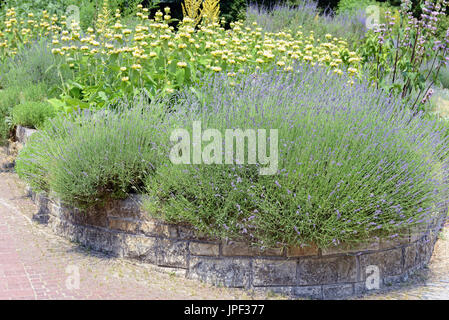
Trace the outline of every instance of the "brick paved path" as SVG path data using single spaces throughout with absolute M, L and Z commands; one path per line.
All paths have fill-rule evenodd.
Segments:
M 90 251 L 53 234 L 49 228 L 30 220 L 36 208 L 29 198 L 24 197 L 24 186 L 13 173 L 1 172 L 0 168 L 0 299 L 249 299 L 254 298 L 242 290 L 213 287 L 203 283 L 187 279 L 170 272 L 162 272 L 152 265 L 146 265 L 123 259 L 112 258 L 102 254 Z M 72 281 L 78 268 L 80 277 L 79 289 L 76 289 L 76 282 Z M 253 296 L 260 299 L 265 297 Z
M 136 263 L 128 260 L 112 258 L 102 254 L 90 251 L 53 234 L 48 228 L 31 221 L 32 216 L 36 209 L 30 199 L 26 198 L 23 183 L 12 172 L 2 172 L 0 166 L 0 299 L 249 299 L 253 298 L 264 299 L 268 297 L 277 299 L 282 297 L 270 295 L 256 296 L 238 289 L 217 288 L 200 282 L 188 280 L 167 272 L 162 272 L 152 265 Z M 361 299 L 449 299 L 449 228 L 445 228 L 444 238 L 438 241 L 429 269 L 419 274 L 406 284 L 393 288 L 390 292 L 366 296 Z M 78 270 L 80 277 L 79 289 L 76 289 L 76 282 L 71 281 L 76 274 Z M 3 159 L 0 149 L 0 165 Z

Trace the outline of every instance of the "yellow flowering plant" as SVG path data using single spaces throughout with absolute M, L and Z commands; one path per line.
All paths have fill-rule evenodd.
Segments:
M 150 18 L 148 9 L 138 4 L 136 16 L 139 22 L 132 28 L 122 24 L 119 11 L 110 12 L 106 0 L 94 26 L 83 33 L 77 23 L 61 19 L 51 20 L 40 29 L 33 30 L 33 35 L 52 36 L 51 47 L 53 54 L 63 57 L 65 62 L 58 67 L 72 70 L 74 80 L 66 81 L 63 95 L 59 101 L 52 101 L 55 106 L 69 110 L 73 107 L 85 107 L 92 105 L 99 107 L 123 97 L 130 97 L 145 89 L 150 98 L 159 93 L 170 94 L 182 87 L 196 82 L 208 73 L 226 72 L 231 75 L 244 72 L 263 71 L 272 68 L 277 68 L 284 72 L 292 72 L 294 64 L 300 62 L 313 66 L 318 65 L 328 68 L 329 72 L 342 73 L 346 71 L 355 77 L 359 75 L 359 67 L 360 59 L 355 52 L 350 51 L 346 40 L 327 35 L 322 39 L 317 39 L 313 33 L 305 34 L 300 30 L 296 32 L 285 30 L 275 33 L 264 32 L 256 23 L 246 26 L 240 21 L 231 23 L 229 29 L 225 29 L 218 19 L 202 19 L 199 23 L 188 16 L 181 21 L 176 31 L 170 24 L 171 20 L 169 7 L 157 12 Z M 211 6 L 208 10 L 216 15 L 219 2 L 209 1 Z M 14 34 L 20 34 L 22 29 L 18 26 L 9 23 L 14 29 Z M 17 43 L 30 39 L 31 35 L 26 38 L 16 36 Z M 13 51 L 16 46 L 8 46 L 8 55 Z M 44 13 L 41 19 L 48 19 Z M 3 33 L 7 33 L 5 28 L 1 28 Z

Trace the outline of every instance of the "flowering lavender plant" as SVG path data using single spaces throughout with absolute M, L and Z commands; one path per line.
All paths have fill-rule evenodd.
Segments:
M 363 83 L 348 84 L 346 77 L 330 76 L 320 69 L 297 66 L 292 74 L 274 72 L 242 76 L 233 88 L 230 83 L 236 80 L 221 76 L 211 78 L 195 96 L 190 91 L 181 96 L 173 107 L 179 118 L 177 126 L 187 128 L 194 121 L 201 121 L 203 128 L 279 129 L 279 171 L 273 176 L 258 176 L 258 165 L 222 165 L 218 164 L 178 165 L 169 164 L 159 167 L 146 183 L 148 195 L 145 207 L 151 214 L 173 222 L 189 223 L 210 236 L 243 240 L 263 246 L 316 244 L 323 247 L 342 242 L 357 242 L 370 240 L 374 237 L 395 237 L 412 227 L 427 222 L 444 207 L 447 193 L 446 175 L 448 150 L 443 128 L 419 114 L 414 116 L 401 99 L 395 99 Z
M 111 198 L 126 198 L 130 192 L 135 192 L 142 182 L 156 167 L 165 155 L 163 145 L 158 142 L 164 141 L 163 116 L 163 107 L 155 101 L 150 107 L 142 98 L 132 102 L 127 102 L 112 109 L 106 109 L 95 113 L 89 110 L 71 115 L 62 114 L 47 123 L 46 127 L 33 135 L 20 154 L 16 162 L 16 172 L 37 191 L 52 192 L 64 202 L 81 208 L 101 204 Z
M 412 0 L 403 0 L 399 12 L 399 16 L 393 16 L 390 12 L 386 12 L 386 22 L 378 25 L 375 29 L 368 34 L 366 41 L 359 51 L 368 67 L 369 73 L 378 88 L 380 87 L 403 98 L 409 98 L 411 108 L 416 110 L 428 101 L 432 93 L 431 88 L 437 79 L 440 68 L 448 61 L 449 30 L 444 39 L 438 39 L 436 36 L 438 20 L 445 15 L 448 1 L 442 0 L 424 1 L 422 8 L 422 15 L 418 18 L 414 17 L 411 8 Z

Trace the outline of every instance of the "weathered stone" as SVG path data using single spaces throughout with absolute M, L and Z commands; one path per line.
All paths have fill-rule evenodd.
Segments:
M 292 295 L 297 298 L 318 299 L 322 299 L 323 295 L 321 286 L 297 286 L 299 287 L 294 287 L 292 291 Z
M 292 291 L 293 287 L 287 286 L 270 286 L 266 287 L 254 287 L 253 290 L 256 293 L 263 293 L 271 295 L 273 294 L 280 295 L 292 296 Z
M 380 240 L 380 244 L 379 249 L 382 250 L 386 250 L 396 248 L 402 246 L 408 245 L 410 242 L 410 236 L 411 235 L 407 234 L 405 235 L 401 235 L 392 239 L 384 238 Z
M 367 267 L 373 265 L 379 267 L 380 277 L 399 275 L 402 271 L 402 248 L 397 248 L 399 249 L 395 249 L 373 253 L 365 254 L 359 256 L 361 281 L 365 281 L 367 275 L 366 274 Z
M 426 236 L 416 243 L 416 247 L 418 258 L 419 259 L 421 264 L 428 264 L 431 258 L 433 252 L 434 246 L 429 236 Z
M 44 214 L 48 213 L 49 207 L 48 209 L 49 203 L 49 199 L 46 194 L 40 193 L 34 195 L 33 200 L 36 205 L 38 208 L 38 214 Z
M 33 135 L 38 130 L 28 128 L 18 125 L 16 128 L 16 141 L 18 141 L 20 143 L 25 144 L 31 135 Z
M 340 244 L 337 246 L 332 246 L 327 248 L 323 248 L 322 250 L 322 254 L 323 256 L 328 255 L 334 255 L 344 253 L 360 252 L 369 251 L 375 251 L 379 249 L 379 242 L 378 240 L 374 240 L 368 243 L 348 244 Z
M 196 256 L 190 257 L 188 278 L 193 279 L 198 279 L 216 285 L 223 285 L 227 287 L 249 287 L 250 271 L 250 264 L 249 259 L 241 258 L 232 258 L 224 259 Z
M 109 228 L 111 229 L 124 231 L 129 232 L 136 232 L 139 228 L 139 221 L 133 220 L 135 219 L 117 218 L 111 218 L 111 217 L 107 220 L 109 220 Z
M 301 247 L 291 247 L 287 249 L 287 257 L 295 257 L 312 256 L 316 256 L 319 254 L 319 250 L 317 246 L 313 244 L 313 245 Z
M 155 219 L 146 219 L 141 221 L 139 228 L 140 231 L 145 234 L 158 236 L 170 238 L 174 238 L 172 239 L 178 238 L 178 230 L 176 226 L 167 224 Z
M 253 247 L 245 243 L 241 242 L 223 242 L 222 247 L 222 254 L 225 256 L 283 256 L 283 248 L 268 248 L 262 249 L 255 247 Z
M 346 282 L 355 282 L 357 278 L 356 258 L 353 256 L 341 256 L 337 257 L 309 258 L 299 260 L 298 271 L 299 285 L 313 285 L 328 284 Z
M 418 244 L 414 243 L 409 246 L 405 248 L 404 255 L 404 270 L 407 270 L 412 269 L 420 263 L 420 262 L 417 245 Z
M 219 254 L 219 245 L 217 244 L 210 243 L 190 242 L 189 248 L 190 252 L 192 255 L 211 256 L 218 256 Z
M 198 236 L 196 236 L 195 231 L 190 227 L 181 225 L 179 226 L 178 227 L 178 235 L 179 239 L 190 240 L 192 239 L 197 240 L 212 240 L 210 239 L 202 239 Z
M 222 254 L 225 256 L 252 256 L 253 254 L 252 250 L 251 250 L 250 246 L 245 243 L 239 242 L 223 242 L 222 247 Z
M 354 289 L 353 284 L 342 284 L 338 285 L 323 285 L 323 298 L 326 299 L 339 299 L 344 298 L 350 296 L 354 294 Z
M 426 233 L 427 229 L 427 226 L 425 225 L 418 225 L 411 228 L 410 229 L 410 242 L 415 242 L 423 238 Z
M 183 268 L 187 268 L 188 242 L 184 241 L 165 239 L 158 239 L 159 247 L 157 263 L 160 266 L 166 266 Z
M 102 210 L 106 213 L 106 216 L 111 217 L 117 217 L 128 218 L 141 219 L 146 215 L 141 209 L 142 195 L 131 194 L 127 199 L 121 200 L 111 200 L 107 202 Z
M 297 270 L 297 261 L 280 260 L 276 260 L 256 259 L 253 262 L 253 286 L 282 285 L 288 285 L 292 286 L 297 284 L 296 270 Z
M 131 235 L 124 235 L 123 239 L 125 248 L 124 256 L 141 260 L 153 263 L 156 263 L 158 259 L 159 245 L 157 238 L 150 237 L 146 237 Z
M 401 282 L 406 281 L 407 277 L 408 278 L 407 274 L 403 274 L 401 275 L 391 276 L 387 276 L 383 277 L 382 281 L 383 287 L 388 287 Z

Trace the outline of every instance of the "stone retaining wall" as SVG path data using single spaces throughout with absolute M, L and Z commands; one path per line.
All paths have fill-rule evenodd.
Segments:
M 327 299 L 341 298 L 368 292 L 367 282 L 371 280 L 379 270 L 379 288 L 387 287 L 392 283 L 406 280 L 411 273 L 423 267 L 429 262 L 437 236 L 444 222 L 445 214 L 436 214 L 431 224 L 420 230 L 409 230 L 409 235 L 387 241 L 374 241 L 368 244 L 351 247 L 343 245 L 323 250 L 313 246 L 302 248 L 273 248 L 262 251 L 238 242 L 232 243 L 195 235 L 194 230 L 184 225 L 172 225 L 152 218 L 140 209 L 141 196 L 135 195 L 125 200 L 110 201 L 102 209 L 91 209 L 83 211 L 62 204 L 56 200 L 41 194 L 35 194 L 30 190 L 29 194 L 39 208 L 33 219 L 49 225 L 54 232 L 84 246 L 116 256 L 131 258 L 163 267 L 172 268 L 187 278 L 200 280 L 217 285 L 257 290 L 267 290 L 300 298 Z M 17 140 L 21 143 L 26 135 L 18 136 L 24 130 L 18 130 Z
M 429 262 L 437 236 L 443 222 L 442 216 L 435 218 L 433 223 L 418 234 L 414 234 L 394 240 L 373 242 L 368 245 L 353 247 L 340 246 L 323 250 L 314 247 L 298 248 L 276 248 L 263 251 L 240 243 L 232 243 L 196 236 L 191 228 L 181 225 L 173 225 L 151 218 L 140 209 L 140 196 L 135 195 L 125 200 L 113 200 L 100 210 L 91 209 L 83 212 L 64 205 L 43 195 L 31 194 L 39 209 L 35 219 L 48 224 L 54 232 L 80 244 L 115 256 L 131 258 L 163 267 L 175 268 L 188 278 L 200 280 L 217 285 L 258 290 L 269 290 L 295 297 L 322 299 L 340 298 L 367 292 L 367 278 L 373 271 L 368 266 L 376 266 L 379 270 L 380 288 L 388 286 L 392 283 L 405 280 L 414 271 L 425 266 Z

